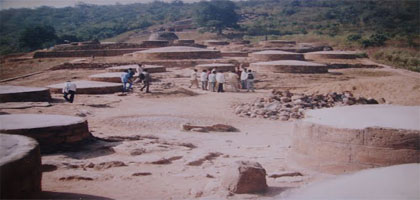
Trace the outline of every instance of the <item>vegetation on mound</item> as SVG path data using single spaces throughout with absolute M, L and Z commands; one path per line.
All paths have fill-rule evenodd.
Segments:
M 302 38 L 315 41 L 325 41 L 336 47 L 344 49 L 369 48 L 375 48 L 385 46 L 398 47 L 400 51 L 382 50 L 373 57 L 380 61 L 414 70 L 418 69 L 418 62 L 412 52 L 418 51 L 420 47 L 420 1 L 406 0 L 390 0 L 385 3 L 379 0 L 367 0 L 363 1 L 343 0 L 338 1 L 328 0 L 253 0 L 233 2 L 226 0 L 213 0 L 209 2 L 185 3 L 179 0 L 175 0 L 170 3 L 157 1 L 145 4 L 139 3 L 127 5 L 113 5 L 103 6 L 83 4 L 79 4 L 75 7 L 57 8 L 43 7 L 35 9 L 10 9 L 0 11 L 0 54 L 28 51 L 49 46 L 66 41 L 80 41 L 110 38 L 129 31 L 144 30 L 150 27 L 156 27 L 187 19 L 194 19 L 196 28 L 206 31 L 214 31 L 220 33 L 227 29 L 235 30 L 233 35 L 233 31 L 225 32 L 226 37 L 243 37 L 247 39 L 256 40 L 268 38 Z M 51 30 L 52 26 L 55 38 L 42 39 L 35 34 L 24 37 L 25 33 L 32 33 L 31 29 L 40 28 Z M 25 40 L 22 38 L 31 38 L 38 41 Z M 389 58 L 388 54 L 392 54 L 393 58 Z

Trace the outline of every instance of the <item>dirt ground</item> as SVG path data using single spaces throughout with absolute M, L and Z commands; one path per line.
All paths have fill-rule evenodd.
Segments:
M 335 69 L 326 74 L 257 74 L 256 93 L 238 92 L 215 93 L 188 88 L 188 75 L 192 69 L 169 68 L 166 73 L 151 74 L 158 80 L 152 83 L 151 94 L 142 93 L 136 85 L 134 91 L 126 96 L 111 95 L 77 95 L 74 104 L 64 102 L 59 94 L 53 94 L 54 100 L 51 107 L 38 107 L 23 109 L 1 109 L 6 113 L 28 113 L 59 114 L 85 117 L 88 121 L 90 130 L 95 137 L 108 139 L 112 136 L 126 137 L 119 141 L 101 140 L 73 152 L 62 152 L 50 155 L 43 155 L 42 160 L 45 170 L 42 181 L 43 192 L 39 198 L 83 198 L 106 199 L 191 199 L 195 198 L 212 199 L 274 199 L 283 192 L 317 180 L 321 180 L 332 176 L 293 166 L 286 159 L 291 144 L 290 137 L 294 122 L 252 118 L 242 118 L 234 114 L 233 105 L 240 103 L 248 103 L 259 97 L 267 96 L 272 89 L 290 89 L 294 92 L 313 93 L 340 92 L 348 90 L 359 96 L 385 99 L 387 103 L 402 105 L 420 105 L 420 74 L 412 72 L 393 69 L 384 65 L 384 68 L 364 69 Z M 300 171 L 304 176 L 272 178 L 266 177 L 269 189 L 265 194 L 232 195 L 220 186 L 224 171 L 236 160 L 258 161 L 266 170 L 268 175 L 279 173 L 285 171 Z M 89 75 L 105 72 L 105 70 L 78 70 L 48 71 L 24 78 L 2 83 L 9 85 L 42 86 L 63 82 L 70 77 L 75 80 L 87 79 Z M 180 125 L 186 123 L 200 125 L 227 124 L 238 128 L 240 132 L 211 132 L 207 133 L 182 131 Z M 192 161 L 201 160 L 197 165 L 188 165 Z M 2 65 L 2 71 L 9 69 Z

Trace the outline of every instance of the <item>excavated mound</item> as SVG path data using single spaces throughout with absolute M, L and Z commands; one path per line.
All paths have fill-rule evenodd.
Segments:
M 195 67 L 196 69 L 201 71 L 204 70 L 209 70 L 216 69 L 216 71 L 222 71 L 224 72 L 231 71 L 235 70 L 235 64 L 231 64 L 227 63 L 225 64 L 219 63 L 215 63 L 213 64 L 204 64 L 198 65 Z
M 284 40 L 269 40 L 267 41 L 262 41 L 258 44 L 260 44 L 264 46 L 273 46 L 280 47 L 285 46 L 296 45 L 296 41 Z
M 57 115 L 31 114 L 12 114 L 8 115 L 0 115 L 0 132 L 10 134 L 24 135 L 35 139 L 39 142 L 42 152 L 54 152 L 62 149 L 70 145 L 77 144 L 92 137 L 88 129 L 88 125 L 86 120 L 82 118 L 69 116 Z
M 123 72 L 109 72 L 107 73 L 102 73 L 89 76 L 89 79 L 93 81 L 113 82 L 114 83 L 121 83 L 121 74 L 122 76 Z
M 248 57 L 248 53 L 247 52 L 235 51 L 225 51 L 220 53 L 223 55 L 221 56 L 226 57 Z
M 229 42 L 225 41 L 217 40 L 206 40 L 205 42 L 204 40 L 204 44 L 209 46 L 222 45 L 229 45 Z
M 364 170 L 353 174 L 343 175 L 336 178 L 311 184 L 294 191 L 287 195 L 279 195 L 285 197 L 280 199 L 298 200 L 305 199 L 420 199 L 420 194 L 419 190 L 420 186 L 420 164 L 409 164 L 373 169 Z
M 290 52 L 285 51 L 267 50 L 268 51 L 263 51 L 252 53 L 250 54 L 252 59 L 259 61 L 265 61 L 284 60 L 304 60 L 304 58 L 303 54 Z
M 195 44 L 195 40 L 188 40 L 185 39 L 181 40 L 175 40 L 174 43 L 176 45 L 190 45 Z
M 121 84 L 106 82 L 90 81 L 86 81 L 82 80 L 80 81 L 74 81 L 77 87 L 77 89 L 76 93 L 79 94 L 108 94 L 112 93 L 121 92 L 122 90 L 122 86 Z M 63 89 L 65 83 L 61 83 L 59 84 L 49 85 L 50 91 L 54 93 L 62 93 L 62 87 Z
M 250 66 L 251 69 L 258 72 L 284 73 L 327 73 L 328 69 L 327 65 L 310 62 L 303 61 L 289 60 L 283 60 L 279 61 L 261 62 L 256 63 L 252 63 Z
M 144 59 L 150 60 L 181 59 L 209 59 L 218 58 L 222 57 L 220 51 L 206 49 L 193 47 L 181 46 L 173 46 L 171 47 L 154 48 L 152 49 L 136 52 L 134 54 L 134 56 Z
M 16 86 L 4 85 L 0 85 L 0 102 L 33 102 L 50 101 L 51 99 L 50 92 L 48 88 L 40 88 L 30 87 Z
M 350 106 L 313 110 L 305 113 L 306 118 L 295 123 L 293 137 L 292 150 L 289 157 L 289 161 L 294 161 L 298 164 L 320 171 L 331 173 L 341 173 L 358 170 L 365 168 L 393 165 L 407 163 L 420 163 L 420 106 L 365 105 L 362 106 Z
M 315 52 L 305 53 L 305 59 L 309 60 L 324 59 L 354 59 L 362 57 L 364 57 L 363 54 L 364 56 L 363 52 L 351 51 L 317 51 L 319 52 Z
M 149 41 L 163 40 L 168 41 L 178 40 L 179 39 L 177 35 L 175 33 L 171 32 L 155 32 L 157 33 L 152 33 L 149 38 Z
M 31 198 L 32 195 L 41 192 L 41 177 L 42 179 L 40 149 L 38 143 L 34 140 L 25 136 L 4 134 L 0 134 L 0 188 L 0 199 L 26 199 Z
M 135 65 L 128 65 L 118 66 L 106 68 L 108 72 L 123 72 L 131 68 L 135 70 L 138 65 L 137 64 Z M 166 68 L 162 66 L 158 65 L 143 65 L 143 68 L 148 70 L 149 73 L 155 73 L 166 72 Z

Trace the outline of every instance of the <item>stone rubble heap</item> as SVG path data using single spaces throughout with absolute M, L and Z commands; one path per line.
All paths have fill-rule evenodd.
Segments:
M 235 106 L 235 113 L 241 117 L 262 118 L 286 121 L 293 119 L 299 119 L 304 117 L 304 110 L 309 109 L 315 109 L 332 107 L 337 106 L 360 104 L 376 104 L 380 103 L 376 99 L 359 97 L 359 98 L 354 97 L 352 93 L 348 91 L 341 93 L 332 92 L 325 95 L 318 94 L 308 95 L 297 93 L 294 94 L 287 90 L 283 91 L 273 90 L 269 96 L 265 98 L 258 98 L 252 103 L 243 103 Z M 381 103 L 384 103 L 385 99 L 380 99 Z

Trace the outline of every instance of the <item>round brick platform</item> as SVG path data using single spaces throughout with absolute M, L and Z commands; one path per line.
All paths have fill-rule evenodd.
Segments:
M 225 45 L 229 45 L 229 42 L 225 41 L 217 40 L 205 40 L 204 43 L 205 45 L 212 46 Z
M 86 120 L 82 118 L 69 116 L 59 115 L 29 114 L 11 114 L 9 115 L 0 115 L 0 132 L 10 134 L 14 134 L 27 136 L 36 139 L 39 143 L 41 147 L 41 151 L 46 153 L 53 152 L 72 146 L 70 145 L 78 144 L 85 140 L 93 138 L 88 129 L 88 124 Z
M 196 66 L 195 68 L 200 71 L 205 70 L 210 71 L 208 70 L 216 69 L 216 71 L 222 71 L 224 72 L 231 71 L 235 70 L 235 64 L 231 64 L 227 63 L 225 64 L 219 63 L 215 63 L 213 64 L 201 64 Z
M 416 106 L 364 105 L 361 106 L 349 106 L 315 110 L 309 111 L 305 114 L 306 118 L 295 123 L 293 134 L 293 138 L 292 149 L 289 155 L 289 161 L 294 162 L 298 164 L 312 169 L 329 173 L 343 173 L 373 167 L 393 165 L 407 163 L 420 163 L 420 107 Z
M 260 62 L 251 64 L 250 67 L 253 71 L 261 72 L 276 73 L 327 73 L 328 69 L 327 65 L 310 62 L 303 61 L 289 60 L 282 60 L 280 61 Z
M 109 73 L 104 73 L 96 74 L 89 76 L 89 79 L 93 81 L 114 82 L 112 83 L 121 83 L 121 75 L 124 73 L 122 72 L 107 72 Z
M 0 102 L 33 102 L 50 101 L 51 99 L 50 92 L 48 88 L 47 88 L 26 87 L 20 86 L 0 85 Z
M 263 51 L 251 53 L 250 56 L 253 60 L 261 61 L 265 61 L 284 60 L 304 60 L 304 58 L 303 54 L 290 52 L 274 50 L 266 50 L 268 51 Z
M 195 43 L 195 40 L 189 40 L 183 39 L 181 40 L 176 40 L 175 39 L 174 44 L 179 45 L 191 45 Z
M 262 41 L 258 43 L 265 46 L 274 46 L 278 47 L 287 46 L 296 45 L 296 41 L 284 40 L 268 40 L 266 41 Z
M 77 89 L 76 93 L 79 94 L 108 94 L 112 93 L 121 92 L 122 90 L 122 85 L 117 83 L 104 82 L 94 81 L 86 81 L 83 80 L 79 81 L 75 81 L 73 82 L 77 85 Z M 49 85 L 50 91 L 53 93 L 62 93 L 62 87 L 63 89 L 65 83 L 61 83 L 59 84 Z
M 171 46 L 173 47 L 169 47 L 155 48 L 151 49 L 137 52 L 134 53 L 134 56 L 142 59 L 149 60 L 155 60 L 176 59 L 209 59 L 218 58 L 222 57 L 220 51 L 206 49 L 193 47 L 181 46 Z
M 165 67 L 158 65 L 143 65 L 143 68 L 147 69 L 149 73 L 157 73 L 166 72 L 166 67 Z M 111 67 L 107 68 L 107 71 L 112 72 L 123 72 L 128 69 L 131 68 L 135 70 L 138 65 L 125 65 L 123 66 L 119 66 Z
M 305 59 L 309 60 L 324 59 L 355 59 L 361 57 L 363 54 L 363 52 L 351 51 L 319 51 L 315 52 L 305 53 Z
M 27 199 L 33 197 L 32 195 L 41 192 L 41 179 L 42 179 L 40 150 L 38 143 L 31 138 L 18 135 L 0 134 L 0 188 L 0 199 Z

